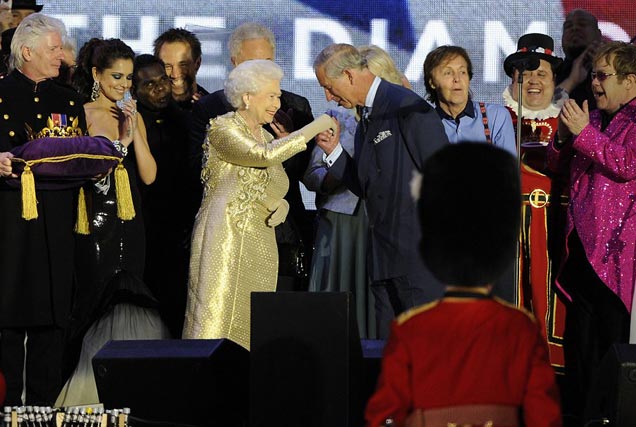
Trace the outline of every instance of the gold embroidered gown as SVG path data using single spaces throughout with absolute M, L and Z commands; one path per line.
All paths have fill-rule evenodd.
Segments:
M 275 291 L 277 282 L 278 254 L 274 230 L 265 223 L 271 213 L 268 208 L 276 205 L 286 194 L 289 183 L 281 162 L 306 148 L 305 137 L 298 132 L 272 142 L 273 137 L 263 129 L 259 141 L 253 137 L 246 123 L 238 113 L 232 112 L 211 120 L 204 146 L 204 164 L 201 177 L 204 184 L 204 195 L 194 226 L 191 251 L 187 306 L 183 335 L 184 339 L 212 339 L 227 338 L 250 350 L 250 292 Z

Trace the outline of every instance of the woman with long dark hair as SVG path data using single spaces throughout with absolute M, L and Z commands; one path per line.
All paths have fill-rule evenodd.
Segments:
M 82 47 L 78 56 L 78 67 L 73 78 L 73 85 L 87 101 L 84 105 L 89 135 L 105 135 L 116 139 L 118 131 L 124 120 L 131 120 L 134 134 L 132 143 L 127 147 L 120 147 L 126 154 L 124 162 L 128 175 L 134 209 L 138 214 L 131 219 L 121 220 L 117 214 L 118 189 L 112 173 L 86 188 L 89 220 L 89 235 L 78 236 L 79 252 L 77 274 L 79 290 L 74 316 L 81 329 L 91 322 L 93 306 L 99 303 L 102 294 L 111 280 L 122 271 L 139 278 L 143 277 L 143 270 L 145 258 L 145 240 L 137 180 L 137 176 L 146 184 L 152 184 L 156 175 L 156 164 L 150 152 L 143 120 L 136 112 L 136 102 L 126 98 L 132 82 L 134 51 L 119 39 L 104 40 L 93 38 Z
M 125 156 L 123 164 L 127 172 L 134 211 L 122 216 L 121 203 L 129 191 L 121 183 L 121 169 L 117 178 L 112 173 L 84 187 L 87 202 L 88 234 L 77 236 L 76 274 L 77 288 L 73 309 L 70 364 L 74 364 L 81 343 L 82 348 L 79 362 L 72 377 L 58 399 L 58 404 L 64 406 L 99 402 L 89 360 L 108 339 L 165 338 L 167 334 L 156 313 L 139 307 L 156 308 L 156 302 L 142 281 L 145 259 L 145 237 L 137 179 L 146 184 L 153 183 L 157 170 L 156 163 L 150 152 L 143 120 L 137 113 L 135 101 L 130 98 L 129 91 L 132 83 L 134 51 L 119 39 L 104 40 L 93 38 L 80 49 L 77 62 L 78 66 L 71 83 L 85 99 L 84 109 L 89 134 L 106 136 L 112 140 L 116 140 L 120 129 L 127 121 L 132 133 L 132 142 L 128 145 L 114 141 Z

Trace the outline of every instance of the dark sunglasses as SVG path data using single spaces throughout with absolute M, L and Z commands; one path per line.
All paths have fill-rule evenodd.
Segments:
M 590 74 L 592 80 L 596 79 L 600 82 L 604 82 L 608 77 L 619 75 L 623 75 L 623 73 L 616 73 L 618 72 L 612 73 L 596 72 L 592 71 Z

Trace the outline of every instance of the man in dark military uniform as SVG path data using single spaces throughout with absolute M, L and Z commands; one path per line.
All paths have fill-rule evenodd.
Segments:
M 152 55 L 143 54 L 136 57 L 133 75 L 133 92 L 137 100 L 137 107 L 145 122 L 148 142 L 151 152 L 157 163 L 157 177 L 153 184 L 141 188 L 143 214 L 146 233 L 146 263 L 144 280 L 159 302 L 161 315 L 173 338 L 179 338 L 182 332 L 186 301 L 189 258 L 189 243 L 194 217 L 200 205 L 200 198 L 196 199 L 189 190 L 193 185 L 187 181 L 191 175 L 187 170 L 187 112 L 177 106 L 171 94 L 171 81 L 165 70 L 163 61 Z
M 54 82 L 65 54 L 62 49 L 66 31 L 61 21 L 36 13 L 25 18 L 16 31 L 11 45 L 10 74 L 0 82 L 0 366 L 6 377 L 7 387 L 6 405 L 18 405 L 22 403 L 21 394 L 26 389 L 26 404 L 52 405 L 63 383 L 62 370 L 63 339 L 71 308 L 73 287 L 74 228 L 76 190 L 37 190 L 38 219 L 27 221 L 21 217 L 21 193 L 7 184 L 8 180 L 15 177 L 12 171 L 10 150 L 36 137 L 50 122 L 59 127 L 65 127 L 75 123 L 83 132 L 86 128 L 81 98 L 75 91 Z M 26 367 L 26 384 L 23 384 L 23 374 Z

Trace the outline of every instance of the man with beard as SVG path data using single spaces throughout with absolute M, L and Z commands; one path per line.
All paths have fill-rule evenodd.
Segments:
M 205 89 L 196 83 L 196 75 L 201 64 L 201 44 L 197 37 L 191 32 L 181 28 L 172 28 L 160 35 L 154 42 L 154 55 L 164 61 L 166 74 L 170 77 L 173 98 L 180 107 L 188 111 L 192 109 L 192 104 L 208 93 Z
M 590 73 L 594 56 L 603 41 L 597 18 L 588 11 L 581 9 L 576 9 L 569 12 L 563 25 L 562 42 L 562 47 L 566 57 L 558 73 L 556 81 L 559 86 L 567 91 L 570 98 L 576 100 L 580 106 L 584 100 L 588 101 L 590 111 L 596 108 L 596 103 L 591 88 L 591 80 Z
M 187 127 L 186 120 L 189 113 L 178 107 L 171 94 L 171 79 L 166 73 L 163 61 L 152 55 L 145 54 L 135 57 L 133 77 L 133 92 L 137 99 L 137 107 L 145 122 L 151 152 L 157 163 L 157 178 L 152 185 L 141 187 L 142 205 L 147 241 L 144 280 L 159 302 L 159 311 L 174 338 L 179 338 L 182 330 L 187 286 L 187 274 L 189 254 L 189 239 L 194 213 L 198 207 L 199 200 L 195 200 L 187 189 L 191 187 L 186 181 L 188 175 L 187 171 L 185 135 Z
M 278 290 L 306 290 L 309 253 L 312 247 L 313 237 L 313 220 L 308 214 L 303 203 L 299 186 L 308 164 L 313 145 L 313 140 L 306 150 L 283 162 L 284 167 L 290 182 L 289 190 L 285 198 L 291 207 L 286 221 L 275 229 L 279 252 L 279 265 Z M 245 61 L 259 59 L 274 60 L 276 45 L 274 35 L 268 28 L 256 23 L 245 23 L 236 28 L 229 39 L 228 45 L 231 63 L 236 66 Z M 190 132 L 190 162 L 192 171 L 198 176 L 201 170 L 202 146 L 210 119 L 234 110 L 226 98 L 222 89 L 202 98 L 195 106 L 192 113 L 192 125 Z M 302 128 L 313 120 L 310 104 L 307 99 L 294 93 L 282 90 L 281 105 L 274 120 L 289 132 Z M 267 125 L 265 129 L 273 135 L 273 130 Z

